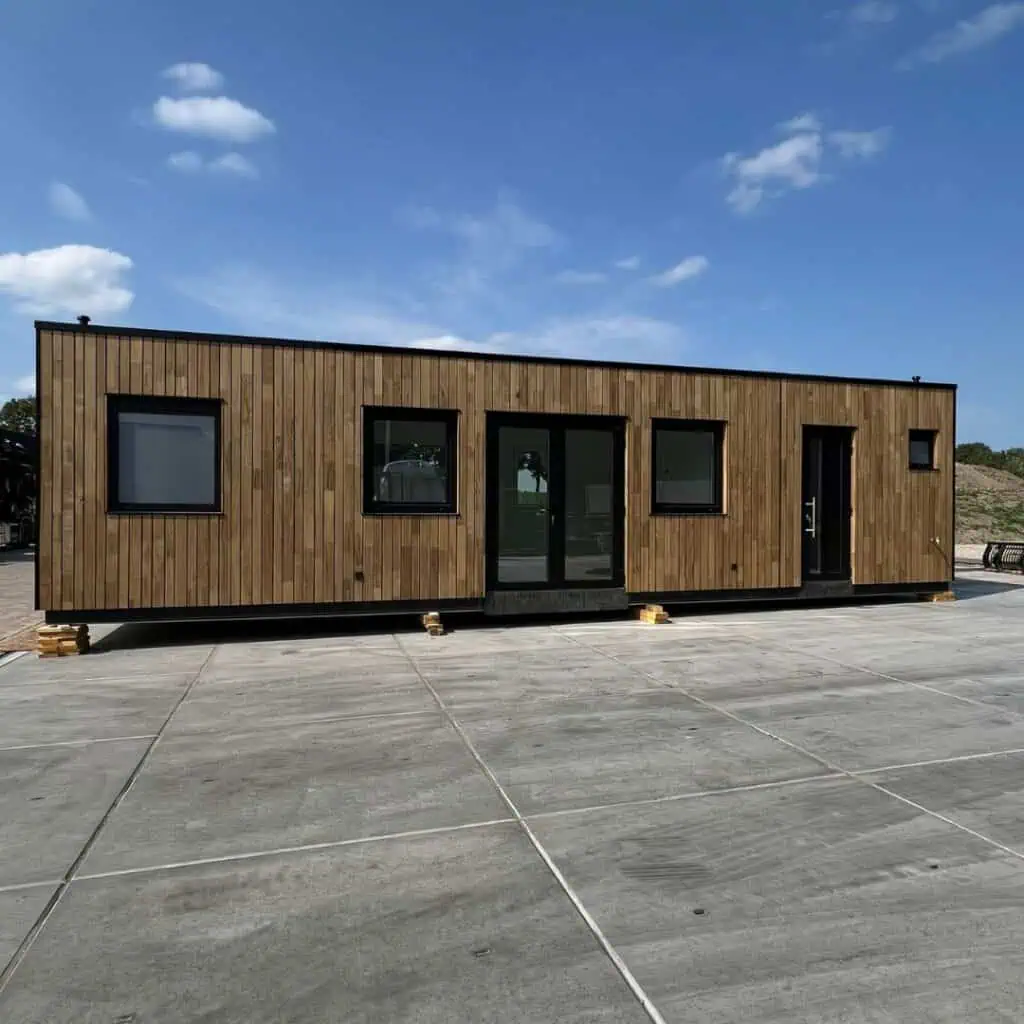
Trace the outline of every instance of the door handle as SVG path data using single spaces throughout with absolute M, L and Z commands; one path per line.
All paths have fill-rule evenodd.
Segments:
M 816 498 L 813 498 L 808 501 L 804 502 L 805 515 L 807 524 L 804 529 L 804 534 L 809 534 L 812 538 L 816 538 L 817 528 L 816 505 Z

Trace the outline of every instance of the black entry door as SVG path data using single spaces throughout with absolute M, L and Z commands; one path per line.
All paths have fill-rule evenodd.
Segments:
M 621 421 L 604 418 L 492 414 L 488 415 L 487 488 L 487 589 L 520 589 L 524 590 L 624 586 L 624 433 Z
M 851 463 L 852 431 L 847 428 L 805 426 L 803 436 L 803 493 L 802 497 L 803 577 L 805 581 L 850 579 Z

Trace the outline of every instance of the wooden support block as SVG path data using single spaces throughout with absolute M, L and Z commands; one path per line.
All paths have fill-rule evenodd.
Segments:
M 440 636 L 444 634 L 444 629 L 441 620 L 439 612 L 428 612 L 423 615 L 421 620 L 424 627 L 431 636 Z
M 90 645 L 88 625 L 70 626 L 42 626 L 37 629 L 37 644 L 40 657 L 56 657 L 71 656 L 88 653 Z
M 650 624 L 662 624 L 669 622 L 669 617 L 667 613 L 661 605 L 657 605 L 649 604 L 640 609 L 637 614 L 637 618 L 643 623 Z
M 956 601 L 956 594 L 951 590 L 947 590 L 930 594 L 920 595 L 920 599 L 929 602 L 939 602 Z

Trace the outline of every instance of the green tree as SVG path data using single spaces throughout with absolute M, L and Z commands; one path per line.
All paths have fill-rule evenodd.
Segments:
M 33 435 L 36 433 L 36 401 L 34 397 L 10 399 L 0 407 L 0 427 L 10 430 Z

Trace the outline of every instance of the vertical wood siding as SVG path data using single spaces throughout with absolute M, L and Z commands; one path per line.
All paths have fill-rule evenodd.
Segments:
M 76 333 L 70 329 L 41 331 L 40 607 L 50 610 L 387 601 L 480 597 L 484 591 L 485 414 L 488 410 L 612 415 L 626 417 L 626 585 L 634 593 L 791 587 L 800 583 L 801 432 L 804 424 L 853 426 L 853 581 L 859 584 L 948 580 L 952 537 L 953 391 L 922 387 L 898 387 L 470 359 L 422 352 L 368 353 L 350 350 Z M 221 515 L 107 515 L 107 393 L 190 396 L 222 400 Z M 457 517 L 362 516 L 362 410 L 364 404 L 459 409 Z M 651 419 L 657 417 L 725 420 L 724 516 L 651 517 Z M 938 430 L 937 472 L 915 473 L 908 469 L 908 432 L 912 427 Z

